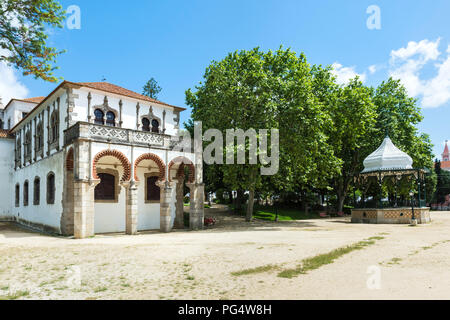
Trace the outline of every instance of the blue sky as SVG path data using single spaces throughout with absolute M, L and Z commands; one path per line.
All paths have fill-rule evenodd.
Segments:
M 185 107 L 184 90 L 194 87 L 201 80 L 205 69 L 211 60 L 221 59 L 229 52 L 258 46 L 265 50 L 276 49 L 281 45 L 306 54 L 310 64 L 335 64 L 338 76 L 344 81 L 346 76 L 360 74 L 368 85 L 376 85 L 391 74 L 397 75 L 408 84 L 409 91 L 420 99 L 425 118 L 419 129 L 431 135 L 437 156 L 443 151 L 443 141 L 450 138 L 446 118 L 450 105 L 450 72 L 450 54 L 446 52 L 450 42 L 450 24 L 447 16 L 450 11 L 450 0 L 418 1 L 344 0 L 286 1 L 245 0 L 207 1 L 107 1 L 103 0 L 87 1 L 63 0 L 63 6 L 77 5 L 81 10 L 81 30 L 61 29 L 52 33 L 49 44 L 68 51 L 58 58 L 58 75 L 69 81 L 101 81 L 104 76 L 107 81 L 141 93 L 145 81 L 152 77 L 156 78 L 163 90 L 158 98 L 163 101 Z M 16 71 L 17 84 L 25 88 L 21 92 L 29 97 L 47 95 L 56 85 L 27 77 L 23 77 Z M 371 5 L 378 5 L 381 13 L 381 30 L 369 30 L 365 23 L 370 16 L 365 10 Z M 182 115 L 182 122 L 189 118 L 189 110 Z

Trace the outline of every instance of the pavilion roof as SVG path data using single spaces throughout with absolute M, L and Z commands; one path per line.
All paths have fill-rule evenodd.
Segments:
M 364 169 L 361 173 L 365 173 L 377 171 L 384 171 L 401 170 L 412 169 L 413 160 L 410 156 L 396 147 L 387 135 L 378 149 L 377 149 L 364 160 Z

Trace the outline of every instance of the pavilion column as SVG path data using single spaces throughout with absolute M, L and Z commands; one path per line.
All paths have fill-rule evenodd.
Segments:
M 204 183 L 188 183 L 187 185 L 190 190 L 190 202 L 189 221 L 190 229 L 195 230 L 203 229 L 204 223 Z
M 173 190 L 174 182 L 163 181 L 159 181 L 155 184 L 160 188 L 160 230 L 162 232 L 170 232 L 172 228 L 171 206 L 170 206 L 172 199 L 172 194 Z
M 123 182 L 122 185 L 126 190 L 126 235 L 133 235 L 137 234 L 138 210 L 138 183 L 134 181 L 129 182 Z
M 176 184 L 176 215 L 174 223 L 174 228 L 181 229 L 185 228 L 184 227 L 184 205 L 183 201 L 184 195 L 184 182 L 182 178 L 179 178 Z

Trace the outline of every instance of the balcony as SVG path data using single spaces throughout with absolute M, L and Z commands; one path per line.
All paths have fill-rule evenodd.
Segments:
M 65 145 L 71 144 L 75 140 L 79 138 L 102 142 L 123 144 L 144 146 L 148 147 L 171 148 L 175 138 L 169 135 L 143 131 L 100 125 L 84 122 L 77 122 L 76 124 L 64 131 L 64 141 Z

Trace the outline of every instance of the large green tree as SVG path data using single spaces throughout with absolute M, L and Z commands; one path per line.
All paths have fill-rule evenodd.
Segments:
M 245 131 L 252 129 L 279 129 L 280 168 L 277 174 L 264 180 L 279 189 L 292 190 L 300 183 L 306 185 L 318 183 L 334 173 L 337 163 L 332 150 L 327 146 L 324 128 L 332 123 L 328 113 L 323 112 L 321 104 L 313 93 L 313 79 L 310 66 L 303 54 L 298 56 L 290 50 L 279 49 L 275 52 L 264 52 L 257 48 L 252 50 L 230 53 L 222 61 L 213 61 L 204 74 L 204 81 L 195 87 L 195 92 L 189 89 L 186 93 L 186 102 L 192 109 L 192 118 L 203 122 L 203 129 L 215 128 L 221 131 L 224 137 L 227 129 L 241 129 Z M 248 190 L 249 196 L 246 219 L 251 221 L 253 210 L 253 202 L 255 191 L 262 187 L 263 180 L 260 174 L 261 163 L 255 164 L 220 165 L 225 183 L 232 186 L 234 190 Z M 248 142 L 245 147 L 248 153 Z
M 328 143 L 332 149 L 335 156 L 341 160 L 338 173 L 330 181 L 330 186 L 334 190 L 337 200 L 337 210 L 341 212 L 350 187 L 354 180 L 355 175 L 360 171 L 362 161 L 371 148 L 371 137 L 375 128 L 376 118 L 376 113 L 374 105 L 371 98 L 371 90 L 362 84 L 358 78 L 351 80 L 347 85 L 341 86 L 337 85 L 335 77 L 331 73 L 329 67 L 323 68 L 320 66 L 315 66 L 312 71 L 314 76 L 314 90 L 315 94 L 325 106 L 324 111 L 330 114 L 333 123 L 325 129 L 328 139 Z
M 53 72 L 56 68 L 54 65 L 57 56 L 63 52 L 51 47 L 47 46 L 46 42 L 49 34 L 49 28 L 54 27 L 61 28 L 65 17 L 65 13 L 58 1 L 52 0 L 0 0 L 0 48 L 3 49 L 0 53 L 0 61 L 4 61 L 18 69 L 22 69 L 24 75 L 30 75 L 47 81 L 56 82 L 57 78 L 53 76 Z

